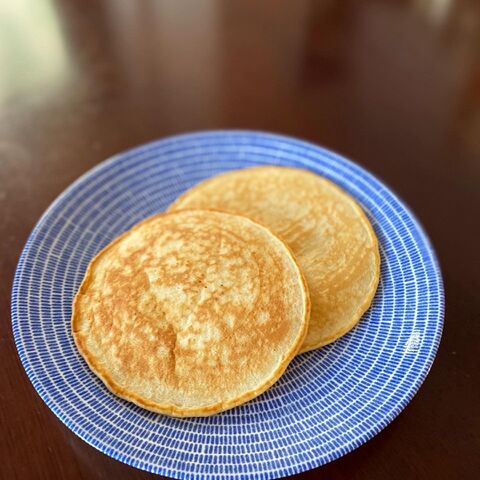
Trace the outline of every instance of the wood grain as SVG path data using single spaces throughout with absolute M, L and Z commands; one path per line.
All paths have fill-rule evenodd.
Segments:
M 174 133 L 210 128 L 243 128 L 269 130 L 305 138 L 347 155 L 385 180 L 412 207 L 430 235 L 440 259 L 446 287 L 447 311 L 443 341 L 431 372 L 415 399 L 391 425 L 361 448 L 328 465 L 298 477 L 335 479 L 476 478 L 480 469 L 480 383 L 478 361 L 480 334 L 478 257 L 480 182 L 480 6 L 478 1 L 377 1 L 249 0 L 237 1 L 75 0 L 18 0 L 0 4 L 0 298 L 1 304 L 0 347 L 0 479 L 106 479 L 159 478 L 121 464 L 93 449 L 70 432 L 47 408 L 31 386 L 19 362 L 12 339 L 9 310 L 11 284 L 17 259 L 32 226 L 55 197 L 73 180 L 106 157 L 143 142 Z

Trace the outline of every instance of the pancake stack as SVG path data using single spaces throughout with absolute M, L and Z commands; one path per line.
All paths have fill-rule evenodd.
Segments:
M 251 168 L 224 173 L 199 184 L 179 197 L 166 213 L 148 218 L 112 242 L 91 261 L 73 304 L 72 329 L 76 345 L 90 367 L 112 392 L 149 410 L 173 416 L 201 416 L 214 414 L 239 405 L 260 394 L 277 381 L 296 354 L 320 347 L 335 340 L 351 329 L 370 305 L 378 284 L 380 263 L 376 237 L 364 213 L 352 198 L 328 180 L 304 170 L 271 166 Z

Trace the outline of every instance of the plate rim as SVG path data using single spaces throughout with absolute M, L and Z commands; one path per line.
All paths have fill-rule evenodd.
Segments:
M 241 137 L 246 136 L 259 137 L 269 141 L 287 142 L 293 146 L 315 150 L 321 155 L 347 165 L 367 179 L 383 186 L 398 204 L 406 212 L 424 247 L 430 261 L 438 293 L 437 326 L 431 340 L 432 347 L 421 368 L 415 382 L 408 388 L 408 392 L 383 418 L 357 436 L 344 447 L 341 452 L 336 452 L 328 459 L 315 459 L 289 466 L 287 475 L 293 475 L 319 467 L 340 458 L 356 449 L 378 434 L 400 414 L 418 392 L 431 369 L 435 360 L 443 333 L 445 310 L 445 296 L 444 285 L 440 263 L 432 243 L 422 224 L 409 206 L 389 184 L 365 167 L 336 151 L 302 138 L 268 131 L 244 129 L 205 129 L 165 136 L 128 148 L 105 159 L 87 170 L 67 186 L 49 205 L 36 222 L 23 247 L 16 266 L 11 291 L 11 324 L 13 337 L 17 352 L 28 378 L 37 393 L 46 405 L 63 424 L 85 442 L 107 456 L 138 469 L 183 480 L 194 478 L 230 478 L 227 474 L 210 474 L 204 475 L 173 470 L 167 467 L 157 466 L 152 467 L 147 464 L 111 450 L 86 434 L 80 433 L 75 425 L 67 419 L 61 409 L 55 406 L 37 379 L 29 364 L 28 357 L 22 344 L 18 326 L 19 318 L 19 296 L 20 278 L 24 268 L 25 259 L 38 231 L 57 205 L 70 195 L 76 187 L 101 170 L 133 153 L 139 153 L 152 147 L 166 144 L 180 140 L 191 140 L 218 136 Z M 282 478 L 286 466 L 266 473 L 262 472 L 261 477 L 267 479 Z M 231 478 L 252 479 L 251 474 L 241 473 Z

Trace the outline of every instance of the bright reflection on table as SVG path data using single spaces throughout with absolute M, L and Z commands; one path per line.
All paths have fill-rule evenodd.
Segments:
M 16 0 L 2 2 L 0 17 L 0 103 L 39 90 L 44 94 L 53 92 L 65 81 L 69 74 L 70 67 L 68 54 L 60 27 L 57 14 L 50 0 Z

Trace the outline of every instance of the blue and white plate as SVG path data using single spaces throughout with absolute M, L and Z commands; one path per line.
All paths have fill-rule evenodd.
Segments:
M 180 479 L 276 478 L 311 469 L 340 457 L 367 441 L 394 419 L 415 394 L 430 369 L 440 341 L 443 320 L 444 302 L 441 275 L 432 247 L 415 218 L 399 198 L 371 174 L 341 156 L 314 145 L 283 136 L 243 131 L 212 131 L 177 136 L 144 145 L 111 158 L 84 175 L 59 196 L 38 222 L 27 242 L 17 267 L 12 296 L 13 330 L 18 352 L 28 375 L 38 393 L 57 416 L 82 439 L 113 458 L 142 469 Z M 286 165 L 306 168 L 331 179 L 351 194 L 363 206 L 380 240 L 382 263 L 380 284 L 372 306 L 354 330 L 328 347 L 298 356 L 277 383 L 259 398 L 227 412 L 206 418 L 176 419 L 146 411 L 111 394 L 90 370 L 75 348 L 70 329 L 71 303 L 89 261 L 107 243 L 145 217 L 165 209 L 179 194 L 198 182 L 219 172 L 262 164 Z

